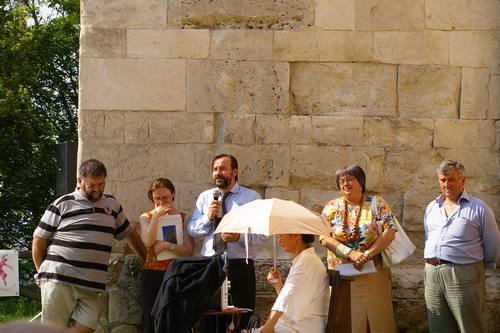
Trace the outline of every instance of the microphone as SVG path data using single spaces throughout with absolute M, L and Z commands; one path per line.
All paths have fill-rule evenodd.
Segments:
M 219 189 L 215 188 L 213 192 L 213 196 L 214 200 L 220 201 L 218 200 L 221 198 L 222 194 Z M 222 210 L 219 210 L 219 214 L 218 214 L 217 218 L 219 221 L 222 217 Z
M 221 196 L 221 191 L 220 193 L 219 188 L 218 190 L 217 188 L 213 190 L 213 199 L 218 201 L 220 196 Z

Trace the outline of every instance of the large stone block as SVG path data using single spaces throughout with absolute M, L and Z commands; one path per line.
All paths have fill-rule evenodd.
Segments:
M 430 119 L 418 119 L 420 118 L 405 119 L 374 117 L 365 119 L 362 129 L 364 138 L 364 144 L 368 146 L 391 147 L 406 147 L 431 148 L 433 141 L 434 121 Z
M 187 74 L 188 89 L 187 96 L 188 100 L 187 107 L 187 112 L 223 112 L 227 114 L 235 113 L 244 114 L 283 114 L 288 113 L 288 92 L 289 68 L 287 63 L 270 62 L 264 61 L 260 62 L 252 61 L 245 62 L 229 61 L 209 61 L 189 60 Z
M 292 190 L 283 188 L 266 188 L 265 190 L 265 194 L 264 199 L 278 198 L 284 200 L 290 200 L 299 203 L 300 201 L 300 191 L 296 190 Z
M 138 224 L 140 215 L 145 212 L 154 208 L 153 203 L 147 198 L 147 192 L 152 181 L 159 177 L 151 177 L 151 181 L 147 180 L 140 182 L 138 181 L 122 183 L 116 183 L 116 187 L 115 196 L 123 207 L 125 215 L 130 222 Z M 139 226 L 137 232 L 141 231 Z
M 176 59 L 165 60 L 153 59 L 97 59 L 81 58 L 80 63 L 80 91 L 79 98 L 81 110 L 184 110 L 186 103 L 186 60 Z
M 215 142 L 226 144 L 255 144 L 255 138 L 256 116 L 249 114 L 226 114 L 224 115 L 216 115 L 216 125 L 215 127 L 217 130 Z
M 412 66 L 400 66 L 398 78 L 398 100 L 400 116 L 407 118 L 458 118 L 458 106 L 460 94 L 461 82 L 461 72 L 460 68 L 448 67 Z
M 496 146 L 498 150 L 500 147 L 500 121 L 496 121 L 495 124 L 496 122 L 496 134 L 497 142 Z
M 279 116 L 257 115 L 255 136 L 256 142 L 266 144 L 304 144 L 311 143 L 311 134 L 312 130 L 311 125 L 311 117 L 307 116 Z
M 495 122 L 491 120 L 452 120 L 438 119 L 435 124 L 434 147 L 455 148 L 483 148 L 490 149 L 494 148 L 496 143 L 495 126 Z
M 290 184 L 293 188 L 311 188 L 336 189 L 335 178 L 335 173 L 337 169 L 346 165 L 355 164 L 359 164 L 367 174 L 373 175 L 373 177 L 367 176 L 367 187 L 372 188 L 374 184 L 379 180 L 376 175 L 380 170 L 378 165 L 382 164 L 385 157 L 384 149 L 376 147 L 332 147 L 305 145 L 293 145 L 291 151 Z
M 192 179 L 188 182 L 175 182 L 174 184 L 176 188 L 176 204 L 179 210 L 187 213 L 188 214 L 192 214 L 194 210 L 197 199 L 200 193 L 207 189 L 215 187 L 214 183 L 203 185 L 194 185 L 194 179 Z
M 273 58 L 279 61 L 319 61 L 319 55 L 318 44 L 315 39 L 316 35 L 315 31 L 280 31 L 274 33 Z
M 386 148 L 386 155 L 385 164 L 386 170 L 391 170 L 391 172 L 385 175 L 385 184 L 384 188 L 395 190 L 401 192 L 415 191 L 419 192 L 430 193 L 435 189 L 435 180 L 433 176 L 437 167 L 443 160 L 441 152 L 437 149 L 432 150 L 421 148 Z
M 216 30 L 212 32 L 210 52 L 210 59 L 219 60 L 272 60 L 273 54 L 273 31 L 251 30 Z
M 86 143 L 93 144 L 99 144 L 103 143 L 114 144 L 120 144 L 125 142 L 125 114 L 118 112 L 86 111 L 82 109 L 79 113 L 79 127 L 80 135 L 86 138 Z
M 489 87 L 488 85 L 489 94 L 488 117 L 488 119 L 492 119 L 499 120 L 500 118 L 500 75 L 492 75 L 490 78 Z M 496 142 L 500 144 L 500 141 Z
M 421 30 L 425 29 L 425 0 L 404 1 L 398 0 L 366 0 L 360 5 L 356 6 L 356 28 L 360 30 L 380 31 L 401 30 Z
M 466 67 L 492 67 L 492 70 L 498 73 L 500 68 L 500 31 L 451 31 L 449 41 L 449 63 L 451 66 Z
M 355 15 L 355 11 L 356 5 L 355 0 L 316 0 L 315 17 L 315 26 L 325 30 L 353 30 L 356 28 Z
M 425 65 L 448 65 L 449 55 L 448 45 L 449 33 L 438 31 L 423 31 L 419 32 L 413 31 L 399 31 L 397 32 L 374 32 L 374 53 L 373 60 L 385 63 L 398 64 Z
M 112 163 L 116 169 L 115 178 L 125 182 L 137 181 L 144 182 L 150 182 L 156 178 L 161 177 L 166 177 L 175 180 L 187 182 L 192 181 L 195 175 L 195 159 L 196 145 L 171 145 L 163 144 L 161 145 L 125 145 L 120 150 L 118 159 Z M 172 175 L 176 176 L 173 179 Z
M 221 142 L 229 144 L 254 144 L 256 140 L 255 135 L 256 119 L 256 115 L 248 114 L 227 114 L 222 116 L 216 124 L 215 128 L 218 129 L 218 137 L 222 137 L 222 139 L 217 138 L 217 142 Z
M 428 204 L 441 194 L 441 191 L 439 187 L 437 175 L 435 171 L 433 173 L 428 175 L 429 181 L 430 183 L 434 182 L 434 191 L 427 193 L 408 191 L 404 193 L 404 226 L 405 231 L 412 231 L 424 233 L 423 221 L 426 209 Z M 437 169 L 436 165 L 435 169 Z
M 147 30 L 142 29 L 129 29 L 127 32 L 127 55 L 131 58 L 151 58 L 155 59 L 176 58 L 207 58 L 210 48 L 210 31 L 201 29 L 200 30 L 186 29 L 158 30 L 149 29 Z
M 488 119 L 489 112 L 488 85 L 490 77 L 490 71 L 485 68 L 462 68 L 462 87 L 460 105 L 460 119 Z
M 233 155 L 238 161 L 238 167 L 239 183 L 244 186 L 249 187 L 258 192 L 262 196 L 264 195 L 263 184 L 267 187 L 289 187 L 290 163 L 290 147 L 279 145 L 250 145 L 248 146 L 226 145 L 197 147 L 196 159 L 197 171 L 199 182 L 213 183 L 211 168 L 211 164 L 214 157 L 220 154 L 224 153 Z
M 312 116 L 312 136 L 313 142 L 335 145 L 350 146 L 363 146 L 363 117 L 325 116 Z
M 314 14 L 315 2 L 312 0 L 289 0 L 285 1 L 261 0 L 246 2 L 227 0 L 216 1 L 208 0 L 186 1 L 168 0 L 168 26 L 171 28 L 213 29 L 213 30 L 236 29 L 274 30 L 291 29 L 306 29 L 314 25 Z
M 111 0 L 107 1 L 97 0 L 81 0 L 81 26 L 92 26 L 96 28 L 135 28 L 158 29 L 166 29 L 167 4 L 164 0 Z
M 118 170 L 116 167 L 116 162 L 119 158 L 119 152 L 120 146 L 116 144 L 107 144 L 103 143 L 99 144 L 95 143 L 88 143 L 80 138 L 78 144 L 78 159 L 79 163 L 91 158 L 96 158 L 102 161 L 107 168 L 108 176 L 106 179 L 106 192 L 113 194 L 114 188 L 113 181 L 118 175 Z
M 498 1 L 484 0 L 468 0 L 464 1 L 448 0 L 425 0 L 426 23 L 427 29 L 440 30 L 498 30 L 500 26 L 500 4 Z
M 163 176 L 166 169 L 168 169 L 167 156 L 169 156 L 167 152 L 175 147 L 167 145 L 145 145 L 125 145 L 119 148 L 118 158 L 110 164 L 111 170 L 117 170 L 114 174 L 114 179 L 121 181 L 133 182 L 138 181 L 152 181 L 152 176 Z
M 373 38 L 371 32 L 331 31 L 278 31 L 274 33 L 274 59 L 281 61 L 371 61 L 373 49 L 372 51 Z
M 396 89 L 397 67 L 391 65 L 355 63 L 312 63 L 300 62 L 292 64 L 290 91 L 294 98 L 294 113 L 301 115 L 320 115 L 325 116 L 329 115 L 354 116 L 397 116 L 396 105 L 397 98 Z
M 118 29 L 94 28 L 91 26 L 84 27 L 81 28 L 80 39 L 80 57 L 85 58 L 125 58 L 127 53 L 126 52 L 127 42 L 126 44 L 127 37 L 127 33 L 126 29 Z
M 125 114 L 125 139 L 127 143 L 134 144 L 138 143 L 159 144 L 163 145 L 177 143 L 175 144 L 192 143 L 212 143 L 214 140 L 214 130 L 215 126 L 213 114 L 200 114 L 195 117 L 191 114 L 184 112 L 130 112 Z M 187 127 L 191 130 L 186 131 Z

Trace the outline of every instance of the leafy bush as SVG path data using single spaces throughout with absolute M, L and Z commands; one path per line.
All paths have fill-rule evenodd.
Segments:
M 25 297 L 20 296 L 18 297 L 14 297 L 0 298 L 0 307 L 3 311 L 0 311 L 0 323 L 4 323 L 15 320 L 30 320 L 39 314 L 41 310 L 41 303 L 37 301 L 25 298 Z

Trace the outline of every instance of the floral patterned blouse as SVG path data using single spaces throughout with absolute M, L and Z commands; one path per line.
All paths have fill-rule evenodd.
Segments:
M 168 266 L 174 259 L 170 259 L 162 260 L 158 261 L 154 250 L 153 247 L 149 247 L 148 249 L 147 247 L 147 253 L 145 261 L 143 267 L 143 269 L 148 270 L 161 270 L 166 271 L 166 270 Z M 182 212 L 180 212 L 184 224 L 184 221 L 186 214 Z M 153 213 L 151 212 L 147 212 L 146 214 L 148 215 L 151 220 Z
M 343 197 L 329 201 L 325 206 L 322 213 L 332 228 L 332 236 L 339 241 L 354 250 L 363 252 L 370 248 L 380 234 L 387 229 L 396 229 L 393 221 L 394 217 L 391 210 L 388 205 L 382 197 L 376 196 L 378 212 L 372 212 L 371 206 L 372 204 L 372 197 L 367 196 L 362 205 L 361 216 L 356 227 L 360 236 L 357 241 L 346 241 L 342 233 L 342 226 L 343 212 L 345 205 L 345 198 Z M 333 251 L 328 250 L 327 257 L 328 268 L 332 269 L 338 264 L 352 262 L 349 258 L 338 258 Z M 358 209 L 352 208 L 348 205 L 348 212 L 347 217 L 348 221 L 347 230 L 347 234 L 351 233 L 356 222 Z M 375 267 L 380 267 L 382 258 L 380 252 L 373 257 Z M 320 239 L 326 238 L 321 236 Z

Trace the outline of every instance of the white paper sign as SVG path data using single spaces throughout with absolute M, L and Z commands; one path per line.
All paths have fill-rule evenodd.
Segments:
M 341 275 L 350 276 L 362 275 L 365 274 L 376 273 L 376 268 L 375 268 L 373 260 L 368 260 L 364 265 L 362 270 L 360 271 L 355 268 L 354 267 L 353 263 L 339 264 L 335 266 L 335 270 L 339 271 Z
M 19 296 L 19 283 L 18 260 L 18 252 L 10 250 L 0 250 L 0 297 L 15 296 Z
M 174 215 L 165 215 L 160 218 L 158 222 L 157 236 L 156 239 L 161 241 L 173 243 L 174 244 L 183 245 L 183 231 L 182 218 L 180 214 Z M 157 255 L 157 260 L 163 260 L 175 258 L 180 257 L 173 252 L 167 249 L 168 250 L 164 250 Z

